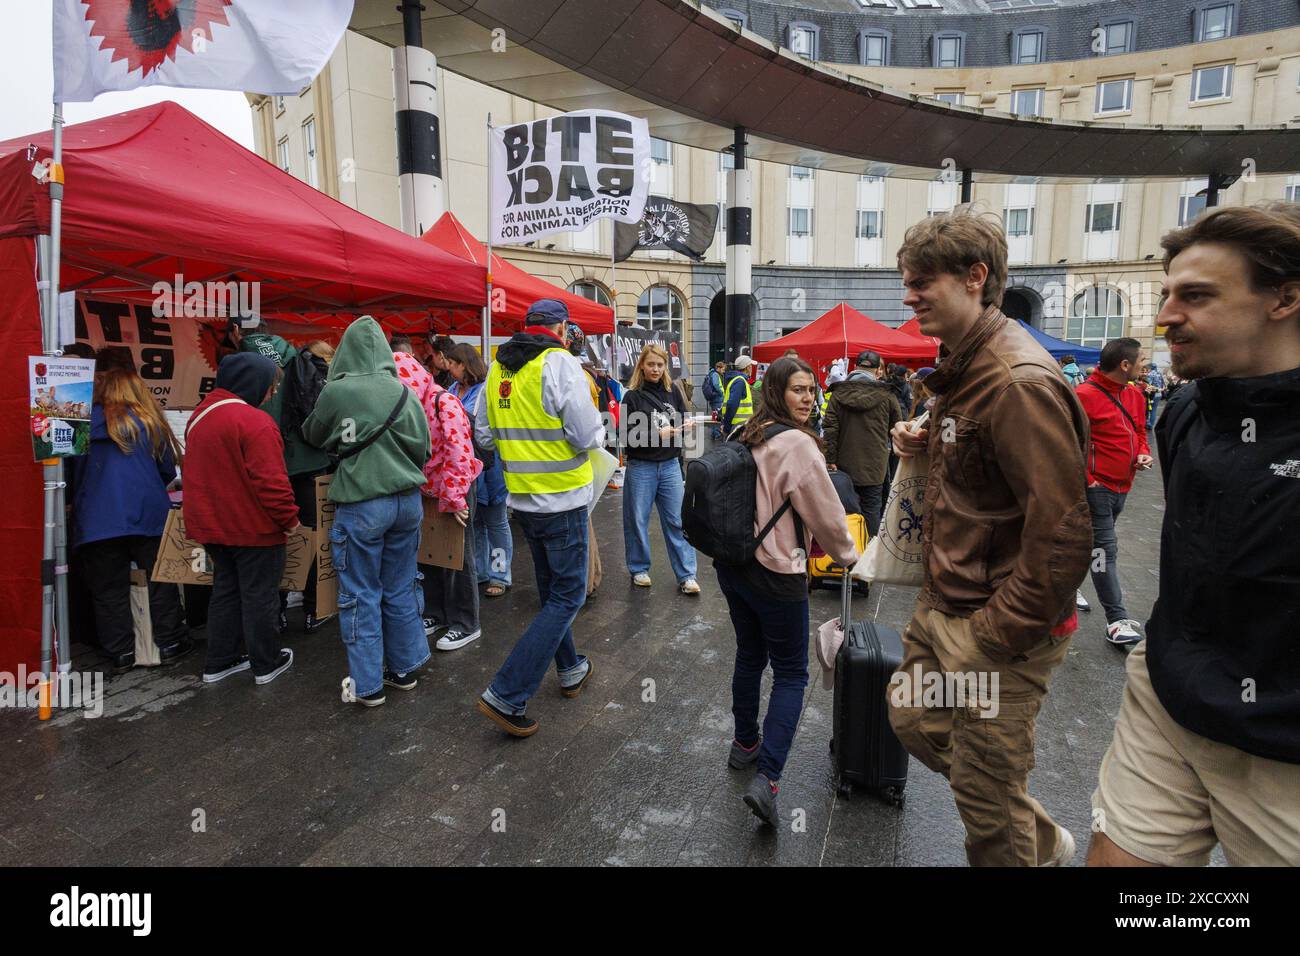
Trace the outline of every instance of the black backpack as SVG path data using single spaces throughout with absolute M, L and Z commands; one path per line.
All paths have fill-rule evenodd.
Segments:
M 754 532 L 757 480 L 757 467 L 749 447 L 736 440 L 728 440 L 711 449 L 699 459 L 691 460 L 687 466 L 682 511 L 682 523 L 686 539 L 696 549 L 724 564 L 742 566 L 753 560 L 758 546 L 792 505 L 788 498 L 756 536 Z M 771 425 L 765 431 L 765 441 L 791 428 L 785 425 Z M 794 518 L 800 541 L 804 538 L 802 524 L 796 512 Z

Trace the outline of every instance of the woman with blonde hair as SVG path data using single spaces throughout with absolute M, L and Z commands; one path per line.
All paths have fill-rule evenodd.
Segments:
M 699 595 L 695 549 L 686 541 L 680 520 L 684 486 L 681 461 L 683 450 L 682 435 L 695 424 L 686 418 L 687 408 L 680 390 L 673 388 L 668 368 L 669 356 L 661 346 L 652 342 L 645 345 L 633 371 L 630 387 L 624 396 L 620 427 L 623 433 L 627 464 L 623 494 L 623 510 L 626 564 L 635 586 L 651 587 L 648 525 L 652 506 L 656 506 L 679 590 L 684 594 Z
M 157 402 L 132 366 L 103 356 L 105 368 L 95 375 L 89 453 L 83 458 L 69 458 L 72 511 L 72 542 L 92 598 L 99 641 L 118 673 L 128 670 L 135 665 L 135 641 L 130 599 L 132 561 L 147 574 L 152 572 L 170 506 L 166 488 L 175 478 L 181 449 Z M 194 647 L 183 621 L 178 587 L 150 582 L 148 586 L 153 637 L 163 663 L 173 662 Z

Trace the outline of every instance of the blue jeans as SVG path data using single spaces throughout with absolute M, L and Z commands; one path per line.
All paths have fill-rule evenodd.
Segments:
M 762 676 L 769 661 L 773 672 L 773 683 L 762 731 L 763 738 L 757 762 L 758 772 L 772 781 L 779 781 L 799 721 L 808 680 L 809 608 L 807 599 L 798 602 L 774 600 L 755 590 L 736 572 L 722 564 L 715 564 L 720 589 L 727 600 L 736 635 L 737 651 L 732 683 L 733 709 L 736 741 L 750 747 L 759 737 L 758 722 Z
M 562 687 L 571 687 L 583 681 L 589 667 L 587 657 L 577 655 L 571 625 L 585 601 L 588 557 L 588 513 L 585 507 L 552 514 L 516 511 L 515 515 L 531 551 L 542 609 L 519 640 L 483 695 L 484 700 L 502 712 L 517 715 L 524 715 L 528 701 L 536 692 L 554 659 Z
M 333 561 L 338 577 L 339 628 L 346 649 L 350 671 L 359 697 L 382 689 L 384 667 L 405 674 L 427 662 L 431 654 L 422 623 L 423 602 L 416 564 L 423 510 L 418 488 L 405 492 L 354 503 L 339 503 L 330 533 Z
M 1108 624 L 1129 618 L 1123 599 L 1117 564 L 1118 545 L 1115 530 L 1115 520 L 1122 512 L 1127 494 L 1115 492 L 1103 486 L 1089 487 L 1086 492 L 1092 521 L 1094 549 L 1103 549 L 1105 559 L 1103 571 L 1096 571 L 1094 562 L 1091 573 L 1092 581 L 1105 611 Z
M 681 518 L 684 485 L 679 459 L 657 462 L 628 458 L 623 493 L 623 517 L 626 565 L 632 575 L 650 571 L 649 520 L 652 506 L 657 506 L 662 530 L 667 546 L 670 563 L 679 584 L 696 576 L 697 570 L 695 549 L 685 540 Z
M 497 505 L 479 504 L 473 522 L 478 584 L 496 583 L 508 586 L 512 584 L 511 566 L 513 557 L 513 542 L 507 512 L 507 503 L 503 501 Z

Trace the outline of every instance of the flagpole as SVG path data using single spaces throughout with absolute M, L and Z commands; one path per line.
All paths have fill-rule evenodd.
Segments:
M 609 218 L 610 227 L 611 263 L 611 297 L 613 306 L 615 329 L 617 329 L 618 317 L 617 313 L 618 297 L 616 271 L 616 226 L 613 218 Z M 617 372 L 615 367 L 615 378 Z
M 67 564 L 66 520 L 64 513 L 64 469 L 62 460 L 58 458 L 44 462 L 44 524 L 42 580 L 41 667 L 38 713 L 40 720 L 49 720 L 52 711 L 51 684 L 55 665 L 60 673 L 70 671 L 66 576 Z M 50 210 L 50 234 L 46 242 L 37 242 L 41 260 L 41 288 L 44 317 L 43 353 L 55 358 L 62 354 L 58 303 L 61 249 L 61 227 L 64 174 L 62 164 L 63 111 L 61 103 L 55 102 L 52 123 L 52 157 L 49 173 Z
M 481 353 L 485 365 L 490 365 L 492 360 L 491 341 L 493 280 L 492 270 L 493 236 L 494 228 L 492 202 L 493 191 L 492 168 L 492 134 L 491 115 L 489 111 L 486 124 L 487 144 L 486 166 L 487 170 L 487 222 L 486 299 L 481 326 Z

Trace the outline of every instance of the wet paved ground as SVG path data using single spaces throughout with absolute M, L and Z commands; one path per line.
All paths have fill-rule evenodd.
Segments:
M 104 717 L 93 721 L 68 711 L 41 725 L 31 711 L 0 711 L 0 864 L 631 864 L 963 865 L 962 828 L 945 781 L 912 761 L 905 808 L 898 810 L 863 794 L 837 798 L 829 752 L 831 692 L 822 688 L 815 661 L 801 721 L 780 788 L 784 827 L 765 831 L 739 799 L 749 775 L 727 769 L 733 632 L 712 569 L 702 561 L 698 599 L 676 594 L 656 520 L 652 532 L 655 585 L 647 591 L 630 587 L 623 561 L 620 493 L 606 492 L 595 517 L 605 572 L 604 584 L 574 625 L 580 651 L 591 655 L 597 670 L 579 699 L 563 699 L 552 671 L 529 707 L 541 730 L 526 741 L 507 738 L 472 706 L 537 608 L 527 547 L 515 551 L 515 587 L 503 598 L 484 602 L 482 639 L 457 652 L 437 653 L 414 692 L 389 691 L 387 705 L 371 710 L 342 704 L 338 693 L 346 662 L 333 626 L 306 637 L 298 610 L 291 611 L 288 643 L 298 655 L 292 671 L 263 689 L 244 674 L 207 688 L 200 683 L 201 649 L 174 667 L 109 678 Z M 1037 723 L 1037 763 L 1029 787 L 1050 813 L 1078 837 L 1081 863 L 1090 819 L 1089 798 L 1120 702 L 1124 654 L 1105 643 L 1100 607 L 1084 618 Z M 1154 599 L 1162 501 L 1158 471 L 1141 476 L 1120 521 L 1121 571 L 1131 616 L 1145 621 Z M 853 614 L 901 628 L 911 613 L 915 590 L 888 587 L 856 602 Z M 838 615 L 838 591 L 817 591 L 811 602 L 812 626 Z M 77 669 L 97 665 L 95 652 L 78 647 Z

